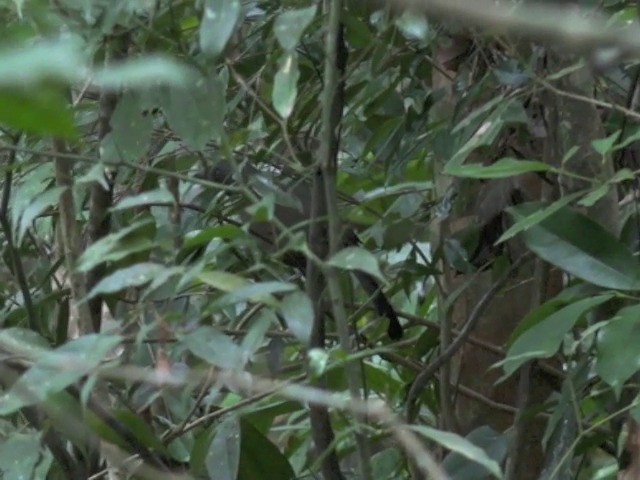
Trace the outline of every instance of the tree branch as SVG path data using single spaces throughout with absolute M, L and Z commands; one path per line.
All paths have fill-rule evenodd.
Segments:
M 59 211 L 60 221 L 59 226 L 71 293 L 71 302 L 76 306 L 78 314 L 78 327 L 81 335 L 94 331 L 89 306 L 85 300 L 87 292 L 86 276 L 75 268 L 82 244 L 80 230 L 75 215 L 75 203 L 73 191 L 72 164 L 66 159 L 57 156 L 53 159 L 55 172 L 56 184 L 63 188 L 59 201 Z M 54 148 L 57 152 L 66 153 L 66 146 L 63 140 L 57 138 L 53 140 Z

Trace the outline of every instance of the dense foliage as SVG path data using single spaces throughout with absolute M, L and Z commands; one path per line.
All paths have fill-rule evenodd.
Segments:
M 625 1 L 511 2 L 439 0 L 413 2 L 182 0 L 1 0 L 0 5 L 0 239 L 0 385 L 0 470 L 2 478 L 150 478 L 277 479 L 308 478 L 595 479 L 640 477 L 640 413 L 635 385 L 640 364 L 640 229 L 636 185 L 640 37 L 637 7 Z M 405 335 L 393 327 L 396 313 Z

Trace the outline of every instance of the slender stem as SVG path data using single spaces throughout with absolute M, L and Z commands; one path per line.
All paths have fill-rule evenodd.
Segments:
M 451 270 L 444 260 L 442 266 L 443 273 L 442 280 L 438 285 L 438 305 L 440 325 L 440 347 L 441 351 L 445 351 L 451 343 L 453 326 L 452 323 L 452 307 L 445 305 L 449 290 L 452 284 L 451 277 Z M 454 430 L 456 423 L 455 415 L 453 405 L 453 398 L 451 384 L 451 366 L 450 362 L 445 362 L 440 369 L 440 400 L 442 419 L 442 425 L 445 430 Z M 449 220 L 445 218 L 440 223 L 440 245 L 444 245 L 445 240 L 450 238 L 451 234 L 449 226 Z
M 320 169 L 323 180 L 328 222 L 329 239 L 329 255 L 334 255 L 341 247 L 341 230 L 337 203 L 336 176 L 340 128 L 344 106 L 343 87 L 346 58 L 346 49 L 342 35 L 341 15 L 343 6 L 341 0 L 332 0 L 330 3 L 327 28 L 322 117 L 322 126 L 320 164 Z M 325 266 L 324 271 L 328 286 L 332 310 L 336 323 L 341 347 L 347 355 L 351 352 L 351 339 L 343 295 L 339 282 L 338 271 L 333 266 Z M 359 479 L 368 480 L 373 479 L 370 461 L 371 456 L 368 441 L 362 429 L 357 425 L 355 437 L 358 456 Z M 362 400 L 362 381 L 357 363 L 348 362 L 345 367 L 350 395 L 353 400 Z M 366 416 L 355 415 L 357 423 L 366 422 Z
M 54 160 L 55 176 L 57 185 L 64 188 L 59 198 L 59 212 L 60 220 L 59 227 L 61 234 L 62 244 L 70 286 L 72 303 L 76 306 L 78 315 L 78 327 L 81 335 L 94 331 L 89 306 L 85 299 L 87 294 L 86 278 L 82 272 L 76 271 L 76 263 L 81 250 L 81 240 L 80 229 L 75 216 L 75 202 L 73 190 L 72 164 L 66 159 L 57 156 Z M 66 151 L 66 147 L 63 141 L 59 139 L 54 139 L 54 148 L 61 153 Z

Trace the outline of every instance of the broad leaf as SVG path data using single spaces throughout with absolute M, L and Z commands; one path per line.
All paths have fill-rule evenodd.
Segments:
M 165 189 L 160 188 L 152 190 L 146 191 L 138 194 L 125 197 L 112 207 L 110 211 L 116 211 L 148 205 L 153 205 L 158 203 L 171 205 L 174 201 L 173 196 Z
M 229 272 L 219 271 L 204 271 L 197 275 L 198 280 L 212 287 L 225 292 L 232 292 L 248 284 L 250 282 L 243 277 Z
M 88 247 L 81 255 L 78 260 L 77 269 L 86 272 L 98 265 L 106 262 L 119 260 L 132 253 L 150 249 L 153 245 L 153 238 L 155 223 L 147 217 L 132 223 L 132 224 L 102 238 Z M 125 241 L 132 236 L 133 243 Z M 135 242 L 136 236 L 140 241 Z
M 240 15 L 241 9 L 241 2 L 238 0 L 205 0 L 202 18 L 199 31 L 200 43 L 200 47 L 203 53 L 210 57 L 216 57 L 221 54 L 234 31 Z
M 3 351 L 20 357 L 24 357 L 32 359 L 36 358 L 40 355 L 45 354 L 48 350 L 49 346 L 47 342 L 42 336 L 31 330 L 15 327 L 0 330 L 0 346 Z
M 183 337 L 184 346 L 195 355 L 211 364 L 224 369 L 231 369 L 240 367 L 244 361 L 243 351 L 231 338 L 212 327 L 208 326 L 201 326 Z
M 367 250 L 357 247 L 348 247 L 336 253 L 327 263 L 337 268 L 348 270 L 358 270 L 369 274 L 385 283 L 384 277 L 380 270 L 377 258 Z
M 313 5 L 307 8 L 303 8 L 296 10 L 290 10 L 279 15 L 276 19 L 273 29 L 279 44 L 283 49 L 291 51 L 297 47 L 303 32 L 311 22 L 316 12 L 316 6 Z
M 195 74 L 193 70 L 168 57 L 157 55 L 152 55 L 143 57 L 130 59 L 117 63 L 112 63 L 103 69 L 94 72 L 94 82 L 104 88 L 117 89 L 125 87 L 131 88 L 152 87 L 163 85 L 181 86 L 188 82 Z
M 241 434 L 240 423 L 237 417 L 231 416 L 216 426 L 214 435 L 209 447 L 205 460 L 206 468 L 210 478 L 218 480 L 237 480 L 238 476 L 240 457 Z
M 88 294 L 88 299 L 100 294 L 108 294 L 113 293 L 133 287 L 140 287 L 150 282 L 164 271 L 166 267 L 155 263 L 145 262 L 133 265 L 116 271 L 102 279 Z
M 580 205 L 586 207 L 591 207 L 594 205 L 609 192 L 612 187 L 612 185 L 608 183 L 604 183 L 591 191 L 582 198 L 578 203 Z
M 575 194 L 567 195 L 552 203 L 542 207 L 525 217 L 520 218 L 510 227 L 503 233 L 496 243 L 501 243 L 513 237 L 519 233 L 539 223 L 570 203 L 576 199 L 582 194 L 578 193 L 573 193 Z
M 291 52 L 298 45 L 301 35 L 313 19 L 316 11 L 317 7 L 313 5 L 307 8 L 287 11 L 279 15 L 276 19 L 274 25 L 274 32 L 277 39 L 283 49 Z
M 146 154 L 150 143 L 153 130 L 153 116 L 141 114 L 146 106 L 140 95 L 130 92 L 122 97 L 116 107 L 110 120 L 111 131 L 103 138 L 100 147 L 101 159 L 105 161 L 136 161 Z
M 565 336 L 585 313 L 611 299 L 614 295 L 601 295 L 577 301 L 556 311 L 521 333 L 513 342 L 509 348 L 505 359 L 496 364 L 503 366 L 506 378 L 527 361 L 536 358 L 548 358 L 555 354 L 560 347 Z
M 259 430 L 246 420 L 241 420 L 241 442 L 240 459 L 237 480 L 252 480 L 264 477 L 266 471 L 270 480 L 293 480 L 296 476 L 287 458 L 269 438 L 261 433 Z
M 162 89 L 159 94 L 159 101 L 170 125 L 181 138 L 190 146 L 195 149 L 202 149 L 210 141 L 221 137 L 224 116 L 226 110 L 224 84 L 215 73 L 211 73 L 207 76 L 199 77 L 186 83 L 183 87 L 169 87 Z M 186 116 L 185 112 L 190 112 Z
M 274 107 L 281 117 L 288 118 L 292 113 L 297 94 L 297 84 L 299 77 L 297 55 L 294 51 L 283 55 L 279 62 L 279 68 L 275 76 L 272 94 L 272 99 Z
M 537 161 L 523 160 L 512 158 L 503 158 L 490 165 L 486 165 L 475 163 L 460 165 L 453 165 L 445 169 L 444 174 L 461 177 L 486 179 L 491 178 L 500 178 L 518 175 L 529 172 L 543 172 L 552 170 L 550 166 L 542 162 Z
M 74 139 L 77 135 L 72 115 L 67 102 L 61 92 L 47 86 L 44 86 L 36 90 L 30 92 L 16 89 L 0 89 L 0 125 L 3 125 L 33 133 Z
M 10 436 L 4 438 L 0 445 L 0 471 L 3 479 L 22 480 L 45 480 L 52 461 L 51 453 L 42 445 L 41 433 L 29 433 L 29 434 L 13 432 Z
M 61 193 L 66 189 L 62 187 L 53 187 L 40 194 L 23 210 L 20 222 L 19 229 L 17 233 L 17 242 L 21 244 L 27 230 L 32 227 L 32 222 L 42 213 L 48 208 L 57 204 Z
M 499 464 L 502 464 L 507 453 L 509 440 L 507 434 L 503 433 L 499 433 L 487 426 L 483 426 L 471 432 L 466 438 L 471 442 L 484 450 L 488 456 Z M 452 480 L 481 480 L 487 477 L 487 470 L 479 464 L 469 461 L 463 456 L 455 452 L 453 452 L 445 457 L 442 465 L 450 476 Z
M 498 463 L 487 455 L 485 451 L 468 440 L 454 433 L 444 431 L 425 426 L 411 426 L 411 429 L 428 439 L 482 466 L 496 478 L 503 478 L 502 472 Z
M 609 153 L 613 150 L 615 142 L 617 141 L 621 133 L 620 131 L 616 131 L 607 137 L 606 138 L 598 139 L 592 141 L 592 145 L 595 151 L 602 155 L 605 155 Z
M 215 306 L 220 308 L 242 302 L 247 302 L 264 303 L 273 306 L 277 306 L 278 302 L 272 295 L 276 293 L 284 293 L 297 290 L 296 284 L 285 282 L 260 282 L 258 283 L 249 283 L 239 288 L 224 295 L 215 302 Z
M 606 288 L 625 290 L 640 290 L 640 264 L 631 251 L 621 242 L 596 222 L 584 215 L 565 207 L 560 209 L 536 225 L 522 232 L 522 236 L 528 248 L 545 260 L 575 276 L 593 284 Z M 516 219 L 521 219 L 535 213 L 545 205 L 540 203 L 529 203 L 510 208 L 509 213 Z
M 280 311 L 285 320 L 288 327 L 296 338 L 303 342 L 308 342 L 311 334 L 314 316 L 313 307 L 310 299 L 305 293 L 299 292 L 295 292 L 286 296 L 280 305 Z
M 241 347 L 246 356 L 252 355 L 264 345 L 264 339 L 270 327 L 279 323 L 274 312 L 269 309 L 263 309 L 252 322 L 246 334 L 242 340 Z
M 83 75 L 87 70 L 84 56 L 81 52 L 79 43 L 71 41 L 54 41 L 50 40 L 21 47 L 6 47 L 0 50 L 0 87 L 18 87 L 22 88 L 38 86 L 42 83 L 54 81 L 65 83 L 70 83 L 81 79 Z
M 597 338 L 597 348 L 596 371 L 601 378 L 610 385 L 619 393 L 625 382 L 640 369 L 640 352 L 635 348 L 625 348 L 625 346 L 636 345 L 640 344 L 640 305 L 635 305 L 621 310 L 601 328 Z
M 103 360 L 121 341 L 121 337 L 114 335 L 107 335 L 90 334 L 81 337 L 68 343 L 53 351 L 45 353 L 38 359 L 37 363 L 30 368 L 12 385 L 11 389 L 0 398 L 0 415 L 6 415 L 24 407 L 45 401 L 49 395 L 59 392 L 68 386 L 74 383 L 97 367 Z

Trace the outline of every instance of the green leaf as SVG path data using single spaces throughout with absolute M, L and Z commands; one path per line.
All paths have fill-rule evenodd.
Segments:
M 121 336 L 112 335 L 88 334 L 66 344 L 53 351 L 42 354 L 35 365 L 30 368 L 12 385 L 11 389 L 0 398 L 0 415 L 6 415 L 14 412 L 21 408 L 45 401 L 48 396 L 61 391 L 98 367 L 103 360 L 121 341 Z
M 88 437 L 93 434 L 89 425 L 85 422 L 87 415 L 87 409 L 83 408 L 83 404 L 86 404 L 86 400 L 74 397 L 67 389 L 62 391 L 48 395 L 47 400 L 39 406 L 46 415 L 47 419 L 58 432 L 71 442 L 78 446 L 85 445 Z
M 238 21 L 241 11 L 241 2 L 238 0 L 205 0 L 202 18 L 199 31 L 200 47 L 203 53 L 209 57 L 214 58 L 222 53 L 234 30 Z
M 33 200 L 24 210 L 20 219 L 20 223 L 17 235 L 17 243 L 21 244 L 27 230 L 32 227 L 32 223 L 39 215 L 50 207 L 57 204 L 61 193 L 66 188 L 62 187 L 52 187 L 36 197 Z
M 248 355 L 252 355 L 264 345 L 264 340 L 268 330 L 273 325 L 278 325 L 278 321 L 273 310 L 263 309 L 251 323 L 250 327 L 242 340 L 241 347 L 244 352 Z
M 220 238 L 221 239 L 232 240 L 244 234 L 243 233 L 242 229 L 235 225 L 219 225 L 221 226 L 208 227 L 201 230 L 194 230 L 185 234 L 182 251 L 178 258 L 182 258 L 199 247 L 207 244 L 214 239 Z
M 153 450 L 166 454 L 166 449 L 158 437 L 151 429 L 146 421 L 134 412 L 128 409 L 115 409 L 110 412 L 131 434 L 137 441 Z M 86 426 L 90 427 L 92 434 L 96 434 L 102 439 L 119 446 L 124 449 L 129 449 L 131 445 L 128 439 L 123 437 L 122 432 L 116 430 L 107 422 L 101 417 L 97 415 L 90 409 L 84 411 L 84 417 L 83 421 Z
M 619 393 L 625 382 L 640 369 L 640 350 L 627 347 L 631 345 L 637 345 L 640 340 L 640 305 L 635 305 L 621 310 L 601 328 L 597 338 L 596 373 L 617 392 Z
M 607 194 L 611 188 L 611 184 L 605 183 L 591 191 L 580 200 L 578 204 L 585 207 L 591 207 Z
M 219 271 L 205 271 L 199 273 L 196 278 L 206 284 L 216 289 L 226 292 L 232 292 L 248 284 L 250 282 L 243 277 L 229 272 Z
M 609 153 L 613 150 L 614 145 L 620 135 L 621 131 L 616 131 L 607 137 L 602 139 L 597 139 L 592 141 L 592 145 L 595 151 L 601 155 L 605 155 Z
M 613 295 L 600 295 L 595 297 L 579 300 L 556 311 L 524 331 L 513 341 L 509 348 L 505 359 L 495 365 L 502 366 L 505 372 L 505 377 L 509 376 L 525 362 L 535 358 L 548 358 L 554 355 L 560 347 L 565 336 L 585 313 L 613 298 Z
M 255 283 L 249 283 L 237 289 L 226 294 L 214 303 L 216 307 L 221 308 L 238 303 L 243 302 L 264 303 L 273 306 L 278 306 L 278 301 L 272 295 L 276 293 L 284 293 L 297 290 L 296 284 L 286 282 L 257 282 Z
M 131 208 L 134 208 L 147 205 L 162 204 L 173 204 L 174 199 L 170 192 L 163 188 L 159 188 L 154 190 L 145 191 L 136 195 L 133 195 L 122 198 L 118 203 L 111 208 L 111 211 L 119 211 Z
M 241 433 L 239 419 L 233 415 L 217 425 L 205 459 L 205 463 L 209 478 L 213 478 L 217 480 L 237 480 L 238 476 L 240 457 Z
M 157 55 L 149 55 L 144 57 L 128 59 L 117 63 L 111 63 L 103 69 L 94 72 L 93 80 L 95 84 L 107 89 L 130 89 L 152 87 L 163 85 L 184 86 L 195 74 L 194 70 L 179 63 L 168 57 Z
M 26 88 L 38 86 L 44 82 L 60 82 L 64 84 L 71 83 L 79 80 L 87 73 L 87 69 L 84 57 L 77 42 L 69 41 L 56 41 L 48 40 L 24 46 L 0 49 L 0 88 L 7 87 L 13 87 Z M 38 89 L 34 89 L 29 92 L 36 94 Z
M 483 466 L 487 470 L 495 477 L 501 479 L 503 476 L 499 465 L 496 461 L 489 457 L 485 451 L 459 435 L 425 426 L 420 426 L 412 425 L 410 428 L 419 434 L 436 443 L 443 446 L 447 449 Z
M 624 181 L 630 181 L 635 180 L 635 176 L 633 172 L 628 168 L 622 168 L 616 171 L 613 177 L 611 178 L 610 183 L 618 183 Z
M 104 190 L 108 190 L 110 188 L 106 178 L 105 174 L 108 170 L 104 163 L 100 162 L 96 162 L 88 171 L 76 177 L 74 183 L 76 185 L 81 185 L 90 184 L 96 181 Z
M 24 211 L 29 205 L 35 197 L 45 192 L 51 184 L 54 173 L 52 162 L 45 162 L 47 163 L 35 166 L 30 170 L 26 171 L 20 180 L 12 189 L 11 207 L 10 211 L 11 219 L 11 225 L 14 230 L 18 230 L 20 219 Z
M 579 278 L 601 287 L 622 290 L 640 290 L 640 264 L 631 251 L 621 242 L 596 222 L 584 215 L 573 211 L 566 207 L 560 209 L 538 224 L 523 232 L 522 236 L 528 248 L 545 260 Z M 517 220 L 532 214 L 542 208 L 544 204 L 538 203 L 529 203 L 510 208 L 508 212 Z
M 317 7 L 313 5 L 307 8 L 287 11 L 279 15 L 274 22 L 274 33 L 279 43 L 284 50 L 293 51 L 299 43 L 301 35 L 314 18 Z
M 548 205 L 541 205 L 541 208 L 537 209 L 530 215 L 520 218 L 510 227 L 503 233 L 496 243 L 500 243 L 505 241 L 541 222 L 562 208 L 569 204 L 582 194 L 578 192 L 573 194 L 567 195 Z
M 269 438 L 264 435 L 250 423 L 242 418 L 240 424 L 241 428 L 240 455 L 239 467 L 237 476 L 237 480 L 253 480 L 265 477 L 267 471 L 269 480 L 291 480 L 297 478 L 287 458 Z
M 28 92 L 16 89 L 0 89 L 0 124 L 32 133 L 44 135 L 51 135 L 63 138 L 76 138 L 77 134 L 73 119 L 73 115 L 68 107 L 68 103 L 61 93 L 56 89 L 43 86 Z
M 207 76 L 203 76 L 186 83 L 184 87 L 169 87 L 161 89 L 158 96 L 160 105 L 163 110 L 172 129 L 192 148 L 199 150 L 203 149 L 208 142 L 220 138 L 223 130 L 223 121 L 226 109 L 224 84 L 215 73 L 211 73 Z M 186 116 L 185 112 L 190 112 Z
M 500 106 L 505 104 L 503 95 L 499 95 L 494 98 L 486 102 L 478 107 L 470 113 L 454 127 L 451 133 L 456 134 L 472 125 L 473 123 L 480 125 L 480 121 L 484 118 L 485 119 L 490 118 L 493 112 L 492 111 Z
M 542 162 L 536 161 L 522 160 L 514 158 L 503 158 L 490 165 L 484 165 L 476 163 L 460 165 L 452 165 L 445 168 L 444 174 L 458 177 L 487 179 L 490 178 L 502 178 L 521 174 L 529 172 L 543 172 L 553 170 L 550 166 Z
M 108 235 L 93 243 L 78 257 L 77 270 L 86 272 L 98 265 L 110 261 L 118 261 L 134 251 L 140 251 L 140 249 L 134 249 L 132 250 L 130 246 L 123 251 L 123 239 L 136 232 L 142 229 L 143 240 L 147 240 L 146 246 L 153 246 L 152 238 L 146 238 L 149 234 L 149 228 L 154 226 L 154 221 L 146 217 L 120 229 L 114 233 Z
M 310 299 L 305 293 L 297 291 L 286 296 L 280 305 L 280 312 L 285 320 L 288 327 L 295 337 L 302 342 L 307 343 L 311 334 L 314 316 L 313 307 Z
M 343 22 L 345 26 L 345 36 L 348 44 L 357 49 L 364 48 L 372 44 L 374 37 L 369 26 L 365 20 L 360 18 L 355 15 L 345 15 L 343 18 Z
M 192 352 L 193 354 L 211 364 L 224 369 L 231 369 L 241 367 L 243 360 L 243 351 L 231 338 L 212 327 L 208 326 L 199 327 L 183 337 L 184 346 Z
M 152 430 L 147 422 L 139 415 L 127 408 L 123 408 L 112 412 L 115 418 L 121 422 L 133 435 L 133 436 L 139 440 L 141 444 L 146 446 L 158 452 L 165 452 L 166 450 L 163 444 L 156 433 Z M 121 438 L 121 435 L 117 435 Z
M 467 129 L 468 124 L 474 123 L 478 124 L 475 131 L 471 132 L 468 138 L 462 146 L 455 152 L 447 163 L 445 169 L 452 169 L 460 166 L 471 152 L 480 147 L 485 146 L 492 145 L 498 136 L 503 130 L 505 123 L 526 123 L 527 119 L 521 104 L 515 100 L 510 100 L 504 101 L 504 97 L 497 97 L 475 111 L 457 125 L 451 133 L 455 133 L 462 129 Z M 482 119 L 482 123 L 479 122 L 481 114 L 487 114 L 486 118 Z M 496 108 L 489 113 L 485 111 Z
M 367 250 L 357 247 L 348 247 L 336 253 L 327 263 L 337 268 L 354 271 L 355 270 L 365 272 L 383 282 L 386 282 L 380 270 L 377 258 Z
M 41 433 L 31 433 L 27 434 L 14 432 L 0 443 L 0 471 L 3 479 L 12 480 L 45 480 L 52 461 L 51 453 L 42 445 Z
M 31 330 L 14 327 L 0 330 L 0 345 L 3 351 L 21 357 L 33 359 L 49 351 L 49 347 L 48 343 L 42 336 Z
M 175 297 L 176 293 L 176 289 L 180 289 L 181 287 L 180 283 L 175 281 L 176 278 L 181 279 L 185 273 L 184 268 L 177 266 L 170 266 L 172 267 L 167 267 L 158 272 L 149 285 L 146 292 L 141 295 L 141 299 L 147 299 L 149 295 L 153 295 L 155 289 L 160 288 L 167 282 L 173 278 L 174 279 L 168 287 L 172 293 L 168 294 L 170 297 Z
M 275 197 L 273 193 L 271 192 L 264 194 L 260 200 L 250 205 L 245 209 L 252 217 L 253 221 L 258 222 L 264 222 L 273 220 L 275 209 Z
M 143 262 L 118 270 L 102 279 L 88 294 L 88 299 L 100 294 L 110 294 L 133 287 L 138 287 L 147 284 L 162 273 L 167 268 L 162 265 L 149 262 Z
M 271 398 L 255 405 L 253 409 L 243 412 L 243 418 L 250 422 L 257 429 L 264 434 L 268 433 L 276 418 L 301 410 L 300 404 L 294 401 L 283 400 Z
M 567 305 L 570 301 L 555 297 L 528 312 L 511 333 L 510 337 L 506 344 L 507 349 L 511 346 L 516 339 L 523 333 L 541 322 L 559 309 Z M 581 296 L 578 300 L 583 298 Z
M 355 196 L 356 199 L 361 202 L 372 201 L 389 196 L 400 195 L 404 195 L 423 192 L 433 189 L 433 182 L 425 181 L 427 182 L 406 182 L 388 186 L 381 186 L 365 192 L 358 192 Z
M 111 131 L 102 139 L 100 146 L 101 160 L 106 161 L 137 161 L 147 153 L 153 131 L 153 116 L 141 114 L 146 106 L 140 96 L 132 92 L 127 92 L 119 101 L 110 120 Z
M 295 102 L 297 94 L 297 84 L 299 77 L 297 54 L 295 52 L 286 53 L 282 56 L 279 62 L 279 68 L 275 76 L 272 94 L 272 100 L 274 107 L 280 116 L 286 119 L 291 115 Z
M 509 440 L 509 435 L 505 433 L 499 433 L 487 426 L 482 426 L 471 432 L 466 438 L 474 444 L 481 448 L 486 452 L 488 456 L 499 464 L 503 462 L 508 450 Z M 453 452 L 446 456 L 442 464 L 452 480 L 484 479 L 487 475 L 487 470 L 480 465 L 470 462 L 458 453 Z

